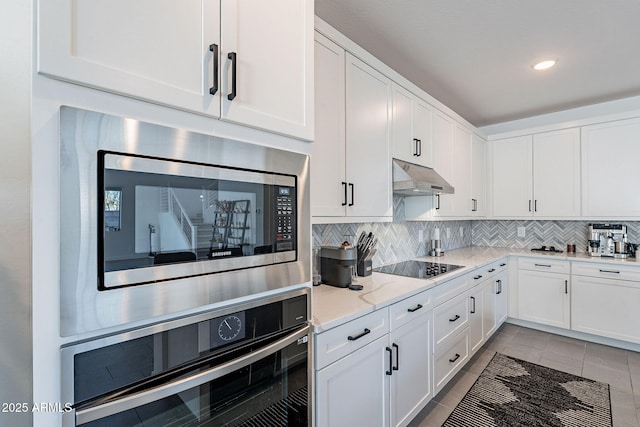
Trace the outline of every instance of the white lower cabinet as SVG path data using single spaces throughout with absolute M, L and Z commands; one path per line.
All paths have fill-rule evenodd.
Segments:
M 433 396 L 431 351 L 431 297 L 429 292 L 423 292 L 370 314 L 320 334 L 316 335 L 316 426 L 403 426 L 408 424 Z M 385 324 L 390 332 L 380 337 L 376 336 L 383 330 L 378 327 L 382 318 L 389 322 Z M 349 347 L 354 348 L 353 352 L 348 352 Z M 360 340 L 360 345 L 353 347 Z
M 519 258 L 518 287 L 518 310 L 520 319 L 557 327 L 570 328 L 570 303 L 569 262 L 567 261 L 532 258 Z
M 571 326 L 573 330 L 635 343 L 640 343 L 640 310 L 640 269 L 636 267 L 613 266 L 609 264 L 598 264 L 574 263 L 572 278 L 571 311 Z
M 489 300 L 485 302 L 485 289 L 487 285 L 483 284 L 475 287 L 469 291 L 469 343 L 472 353 L 478 350 L 484 342 L 485 336 L 484 332 L 485 312 L 492 308 L 490 302 L 493 299 L 491 294 Z M 493 310 L 491 310 L 491 315 L 486 317 L 493 318 Z
M 467 361 L 469 357 L 469 330 L 466 328 L 450 339 L 444 347 L 436 351 L 434 359 L 434 390 L 436 394 L 459 372 L 462 367 Z
M 384 374 L 389 367 L 388 342 L 388 337 L 384 336 L 326 367 L 318 371 L 316 375 L 316 426 L 346 427 L 359 426 L 387 426 L 389 399 L 388 385 L 390 377 Z

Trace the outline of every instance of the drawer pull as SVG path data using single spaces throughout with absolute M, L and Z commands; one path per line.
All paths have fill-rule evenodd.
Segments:
M 412 313 L 424 307 L 420 304 L 419 303 L 416 307 L 407 309 L 408 312 Z
M 501 294 L 502 292 L 502 281 L 500 280 L 496 280 L 497 287 L 496 291 L 496 295 Z
M 602 274 L 603 273 L 620 274 L 620 271 L 609 270 L 605 270 L 601 269 L 599 270 Z
M 476 298 L 473 296 L 470 297 L 473 302 L 473 305 L 470 313 L 473 314 L 477 313 L 476 312 Z
M 565 294 L 568 294 L 568 280 L 565 280 Z
M 550 268 L 553 266 L 546 264 L 536 264 L 538 263 L 534 264 L 537 267 L 543 267 Z
M 495 271 L 495 268 L 493 268 L 487 271 L 490 273 L 491 273 Z
M 478 276 L 474 276 L 474 280 L 478 280 L 478 279 L 482 278 L 482 275 L 476 275 Z
M 506 263 L 502 263 L 501 262 L 500 267 L 502 267 L 506 266 Z
M 460 354 L 456 353 L 454 358 L 450 359 L 449 360 L 450 363 L 454 363 L 456 361 L 460 358 Z
M 348 340 L 350 341 L 354 341 L 370 333 L 371 331 L 370 329 L 366 328 L 365 328 L 363 332 L 355 336 L 348 336 Z
M 459 318 L 460 320 L 460 315 L 455 315 L 455 317 L 448 320 L 451 322 L 454 322 L 458 320 Z
M 391 376 L 392 374 L 393 367 L 392 358 L 392 350 L 390 347 L 386 347 L 386 350 L 389 354 L 389 368 L 386 372 L 385 371 L 386 375 Z

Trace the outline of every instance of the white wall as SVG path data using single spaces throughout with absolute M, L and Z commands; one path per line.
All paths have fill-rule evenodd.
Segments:
M 0 403 L 18 402 L 32 402 L 32 370 L 31 299 L 31 228 L 30 224 L 31 174 L 31 134 L 30 130 L 31 110 L 31 77 L 32 5 L 30 1 L 9 0 L 3 3 L 0 18 L 0 128 L 0 235 L 0 337 Z M 27 412 L 0 412 L 0 426 L 28 426 L 32 424 L 30 406 Z

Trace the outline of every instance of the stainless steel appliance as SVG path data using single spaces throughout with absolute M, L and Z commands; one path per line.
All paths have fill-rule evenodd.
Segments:
M 432 278 L 444 274 L 448 273 L 463 267 L 458 265 L 422 261 L 410 260 L 374 268 L 375 272 L 385 273 L 415 278 L 426 279 Z
M 592 256 L 612 257 L 619 258 L 625 258 L 629 255 L 628 251 L 627 228 L 625 225 L 619 224 L 594 223 L 588 225 L 588 237 L 587 252 Z
M 179 312 L 304 283 L 310 280 L 310 240 L 308 156 L 301 154 L 161 126 L 130 119 L 62 106 L 60 113 L 61 250 L 60 268 L 61 290 L 61 334 L 65 336 L 92 331 Z
M 455 190 L 444 178 L 437 173 L 434 169 L 396 159 L 392 159 L 393 173 L 393 193 L 404 196 L 419 196 L 433 194 L 454 194 Z
M 62 400 L 72 403 L 63 417 L 63 426 L 205 426 L 227 426 L 284 425 L 296 427 L 310 426 L 310 381 L 312 369 L 308 356 L 310 343 L 309 308 L 309 289 L 305 288 L 289 293 L 206 313 L 62 348 Z

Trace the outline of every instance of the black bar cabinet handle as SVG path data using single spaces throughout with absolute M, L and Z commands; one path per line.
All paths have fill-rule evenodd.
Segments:
M 460 358 L 460 354 L 456 353 L 454 358 L 450 359 L 449 360 L 450 363 L 454 363 L 456 361 Z
M 534 212 L 537 212 L 537 200 L 538 199 L 534 200 Z
M 436 194 L 437 204 L 437 205 L 435 209 L 438 210 L 440 209 L 440 194 Z
M 418 147 L 419 141 L 417 138 L 413 138 L 414 145 L 414 149 L 413 156 L 419 156 L 419 151 Z
M 419 158 L 422 154 L 422 143 L 421 139 L 416 140 L 418 141 L 418 156 Z
M 502 267 L 506 266 L 506 263 L 502 263 L 501 262 L 500 267 Z
M 472 296 L 470 297 L 473 303 L 472 307 L 473 307 L 470 313 L 473 314 L 475 314 L 476 310 L 476 300 L 474 296 Z
M 450 322 L 454 322 L 458 320 L 459 318 L 460 320 L 460 315 L 458 315 L 456 314 L 454 318 L 449 319 Z
M 565 294 L 568 294 L 568 280 L 565 280 Z
M 491 268 L 493 269 L 489 269 L 488 272 L 491 273 L 495 271 L 495 268 Z
M 364 328 L 363 332 L 355 336 L 348 336 L 348 340 L 350 341 L 354 341 L 363 337 L 371 332 L 371 330 L 367 328 Z
M 420 304 L 419 303 L 416 307 L 407 309 L 408 312 L 412 313 L 424 307 Z
M 474 275 L 474 280 L 478 280 L 478 279 L 482 278 L 482 275 L 476 275 L 475 277 Z
M 348 184 L 351 190 L 351 202 L 347 205 L 350 206 L 354 206 L 354 184 L 352 183 L 350 183 Z
M 620 271 L 609 270 L 605 270 L 602 269 L 598 270 L 602 273 L 609 273 L 616 274 L 620 274 Z
M 541 264 L 535 263 L 534 265 L 537 267 L 543 267 L 550 268 L 553 266 L 546 264 Z
M 502 292 L 502 281 L 500 280 L 496 280 L 497 287 L 496 294 L 501 294 Z
M 212 72 L 213 76 L 213 84 L 209 91 L 210 95 L 214 95 L 218 90 L 218 53 L 219 49 L 217 44 L 211 44 L 208 49 L 212 52 L 213 58 Z
M 386 350 L 389 354 L 389 371 L 388 369 L 385 373 L 390 376 L 392 375 L 393 366 L 392 359 L 392 354 L 393 356 L 392 349 L 389 347 L 385 347 Z
M 234 100 L 237 95 L 236 87 L 237 67 L 237 54 L 234 52 L 230 52 L 228 55 L 228 60 L 229 58 L 232 62 L 232 87 L 231 91 L 228 95 L 227 97 L 229 101 L 230 101 Z
M 342 184 L 344 192 L 342 206 L 346 206 L 347 204 L 347 183 L 345 182 L 340 183 Z
M 393 366 L 392 370 L 399 370 L 399 347 L 397 344 L 393 343 L 392 346 L 393 347 L 396 349 L 396 362 L 395 366 Z
M 529 200 L 528 203 L 528 211 L 530 212 L 532 211 L 531 206 L 531 200 Z

